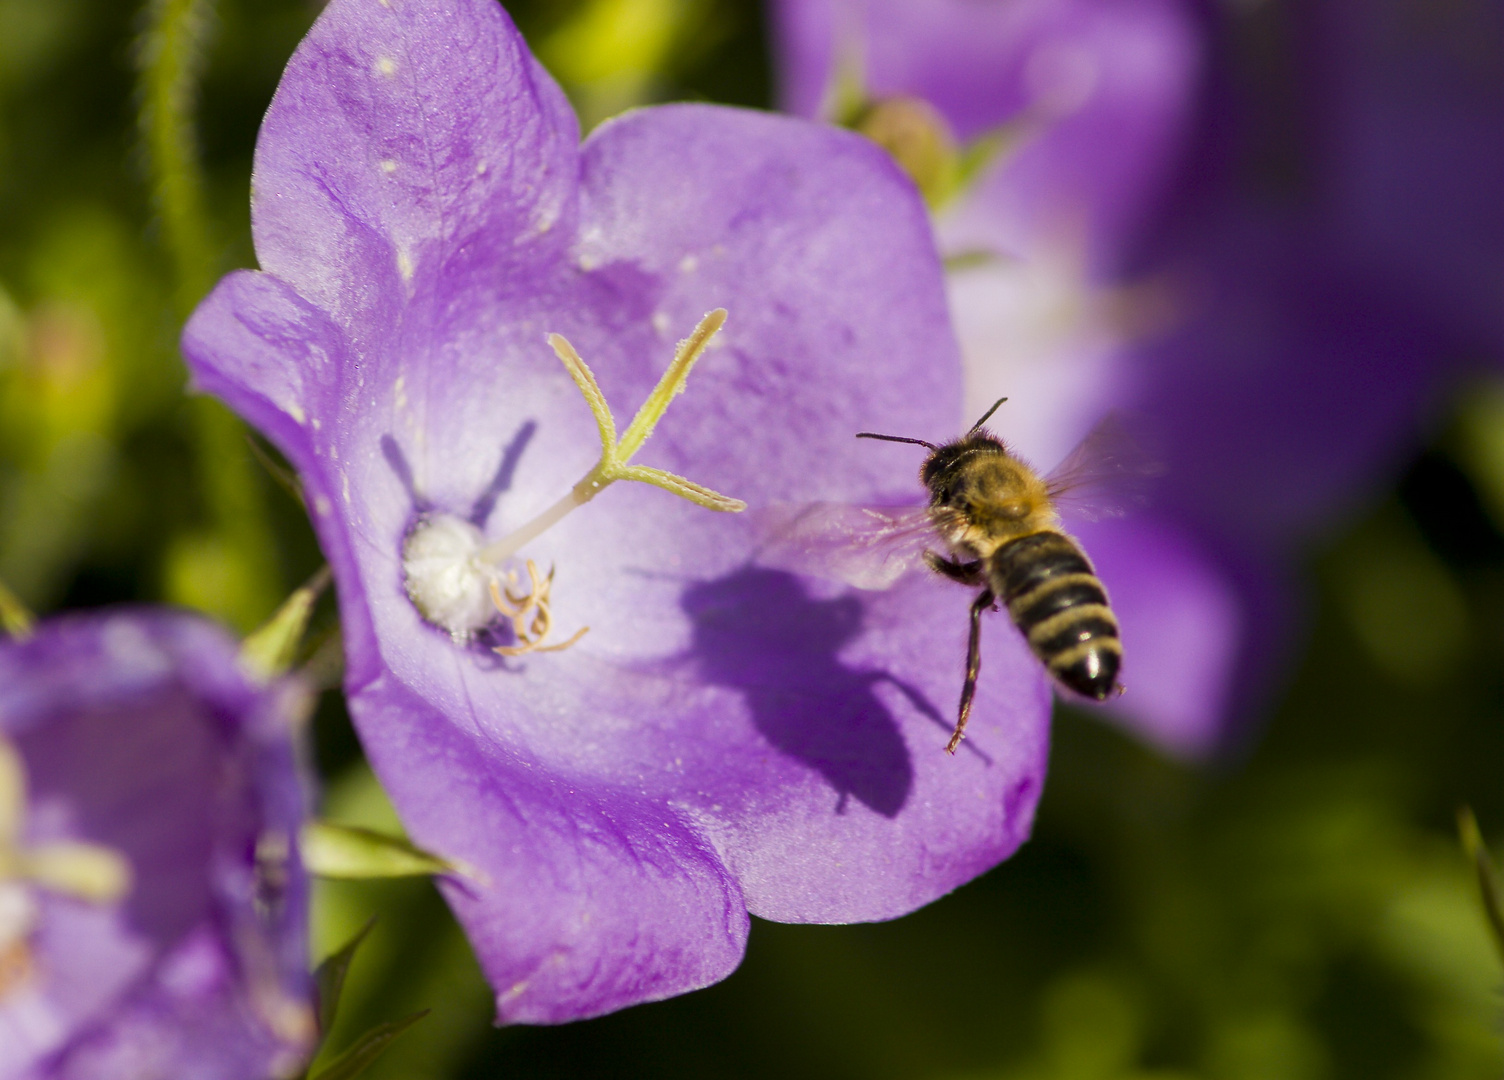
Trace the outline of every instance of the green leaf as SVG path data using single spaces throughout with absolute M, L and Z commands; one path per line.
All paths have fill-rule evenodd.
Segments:
M 429 1013 L 430 1009 L 423 1009 L 397 1021 L 379 1024 L 365 1032 L 348 1048 L 327 1066 L 310 1076 L 308 1080 L 350 1080 L 358 1076 L 381 1056 L 395 1038 Z
M 1480 887 L 1483 905 L 1500 955 L 1504 960 L 1504 889 L 1501 885 L 1474 815 L 1469 807 L 1463 807 L 1458 812 L 1459 831 L 1464 848 L 1474 864 Z
M 318 1012 L 317 1018 L 320 1035 L 325 1038 L 333 1028 L 347 973 L 356 952 L 375 925 L 376 919 L 373 915 L 343 946 L 320 963 L 314 973 L 317 994 Z
M 327 878 L 370 879 L 441 874 L 474 877 L 474 873 L 466 867 L 423 850 L 403 839 L 360 827 L 313 819 L 305 825 L 300 836 L 302 860 L 310 873 Z
M 270 679 L 282 674 L 291 667 L 303 639 L 314 605 L 331 578 L 329 568 L 324 565 L 306 584 L 294 591 L 268 621 L 243 640 L 239 657 L 243 666 L 256 677 Z

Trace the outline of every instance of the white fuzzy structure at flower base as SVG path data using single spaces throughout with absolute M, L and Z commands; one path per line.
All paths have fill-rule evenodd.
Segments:
M 497 616 L 497 610 L 489 597 L 488 588 L 495 572 L 476 558 L 483 545 L 483 537 L 479 529 L 469 522 L 453 515 L 441 514 L 424 518 L 408 533 L 403 545 L 403 567 L 407 593 L 425 619 L 457 636 L 468 634 L 485 626 Z

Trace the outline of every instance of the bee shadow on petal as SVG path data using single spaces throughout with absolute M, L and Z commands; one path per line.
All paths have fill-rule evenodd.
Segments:
M 935 714 L 933 706 L 913 688 L 884 671 L 854 669 L 842 663 L 838 652 L 861 633 L 863 613 L 861 602 L 851 595 L 823 601 L 809 596 L 796 577 L 786 572 L 747 567 L 721 578 L 688 586 L 680 604 L 693 623 L 692 655 L 705 681 L 742 692 L 759 731 L 779 750 L 814 767 L 838 791 L 837 813 L 843 812 L 852 797 L 886 818 L 898 815 L 913 787 L 913 766 L 896 718 L 875 691 L 881 683 L 896 689 L 918 712 Z

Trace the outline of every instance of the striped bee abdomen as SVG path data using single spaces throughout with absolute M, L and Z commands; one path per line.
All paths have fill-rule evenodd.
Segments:
M 1122 652 L 1117 623 L 1109 607 L 1106 593 L 1081 548 L 1068 536 L 1053 531 L 1044 531 L 1017 538 L 994 551 L 987 564 L 990 589 L 1002 600 L 1033 651 L 1056 679 L 1074 692 L 1101 701 L 1116 687 Z

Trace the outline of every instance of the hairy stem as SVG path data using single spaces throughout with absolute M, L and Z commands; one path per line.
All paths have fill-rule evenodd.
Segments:
M 174 272 L 174 299 L 179 317 L 185 319 L 215 281 L 219 268 L 194 130 L 197 89 L 214 14 L 214 0 L 150 0 L 146 30 L 138 46 L 140 125 L 148 164 L 151 191 Z M 229 578 L 248 583 L 249 589 L 215 599 L 216 613 L 248 629 L 273 609 L 284 587 L 274 558 L 275 546 L 265 507 L 263 490 L 247 450 L 245 426 L 218 402 L 202 397 L 192 403 L 192 426 L 203 502 L 208 512 L 210 530 L 223 557 L 244 571 Z

